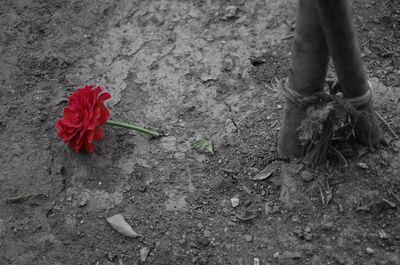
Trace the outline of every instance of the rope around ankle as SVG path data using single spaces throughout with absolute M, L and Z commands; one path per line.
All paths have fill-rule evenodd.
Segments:
M 312 95 L 308 96 L 303 95 L 296 91 L 290 88 L 289 89 L 288 80 L 286 80 L 282 87 L 281 91 L 281 95 L 296 105 L 305 107 L 311 104 L 314 104 L 321 101 L 321 99 L 325 101 L 331 101 L 333 96 L 339 96 L 337 95 L 333 95 L 323 91 L 317 92 Z M 369 89 L 362 95 L 357 97 L 351 98 L 341 98 L 345 101 L 349 103 L 356 108 L 366 104 L 371 100 L 372 96 L 372 86 L 369 80 L 368 82 Z

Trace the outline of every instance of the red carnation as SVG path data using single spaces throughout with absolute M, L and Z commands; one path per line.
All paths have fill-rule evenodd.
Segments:
M 58 120 L 56 126 L 58 131 L 58 135 L 62 138 L 64 142 L 68 142 L 73 151 L 77 153 L 84 147 L 86 151 L 90 153 L 94 151 L 93 142 L 102 139 L 103 135 L 102 127 L 110 117 L 109 111 L 104 105 L 104 101 L 111 98 L 110 94 L 104 91 L 102 87 L 85 86 L 85 87 L 79 89 L 69 97 L 67 106 L 64 110 L 62 119 Z
M 77 154 L 83 146 L 88 153 L 92 153 L 94 150 L 93 142 L 103 138 L 103 133 L 102 126 L 105 124 L 131 129 L 144 133 L 154 138 L 157 138 L 161 136 L 158 132 L 131 124 L 119 121 L 109 120 L 110 116 L 109 111 L 104 105 L 104 101 L 111 98 L 110 94 L 104 91 L 104 90 L 101 86 L 96 87 L 87 85 L 86 87 L 80 88 L 68 98 L 68 106 L 64 109 L 62 119 L 58 120 L 56 124 L 58 135 L 62 138 L 64 142 L 68 142 L 71 147 Z

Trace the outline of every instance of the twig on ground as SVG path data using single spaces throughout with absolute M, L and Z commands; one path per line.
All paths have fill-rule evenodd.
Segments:
M 344 164 L 344 168 L 347 168 L 348 166 L 347 160 L 346 159 L 340 151 L 331 145 L 330 147 L 332 151 L 333 150 L 338 157 L 342 160 Z
M 400 139 L 399 137 L 394 131 L 391 127 L 381 115 L 376 111 L 375 112 L 378 118 L 385 126 L 393 137 L 397 140 L 399 140 Z
M 294 34 L 286 36 L 282 38 L 281 39 L 281 40 L 285 40 L 290 39 L 294 37 Z

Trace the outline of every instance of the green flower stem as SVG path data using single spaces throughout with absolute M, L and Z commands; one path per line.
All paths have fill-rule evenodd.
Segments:
M 120 127 L 131 129 L 147 134 L 151 136 L 152 137 L 156 138 L 160 137 L 160 133 L 157 132 L 149 129 L 147 129 L 130 124 L 124 122 L 111 120 L 107 120 L 106 124 Z

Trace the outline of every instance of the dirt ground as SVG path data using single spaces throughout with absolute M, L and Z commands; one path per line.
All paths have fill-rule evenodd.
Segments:
M 363 264 L 400 265 L 400 144 L 383 124 L 386 144 L 371 152 L 349 145 L 344 146 L 346 161 L 334 160 L 317 169 L 302 168 L 279 158 L 276 148 L 284 102 L 275 89 L 274 81 L 287 77 L 292 36 L 295 25 L 296 0 L 193 0 L 189 1 L 79 0 L 0 0 L 0 264 L 53 264 L 108 264 L 263 264 Z M 400 6 L 396 0 L 359 0 L 353 2 L 355 22 L 369 76 L 374 85 L 377 110 L 395 132 L 400 135 Z M 86 84 L 102 84 L 113 96 L 108 103 L 113 118 L 157 129 L 165 133 L 164 138 L 152 140 L 132 131 L 106 126 L 104 139 L 96 145 L 96 152 L 76 154 L 57 137 L 55 123 L 61 116 L 67 98 L 76 88 Z M 125 238 L 110 227 L 105 218 L 121 213 L 141 238 Z M 206 138 L 213 143 L 215 154 L 201 154 L 192 148 L 193 140 Z M 282 168 L 265 181 L 251 180 L 272 163 Z M 230 17 L 227 6 L 238 6 L 237 15 Z M 140 249 L 150 250 L 145 262 L 140 260 Z M 239 198 L 239 206 L 232 207 L 231 198 Z M 32 194 L 25 200 L 11 198 Z

